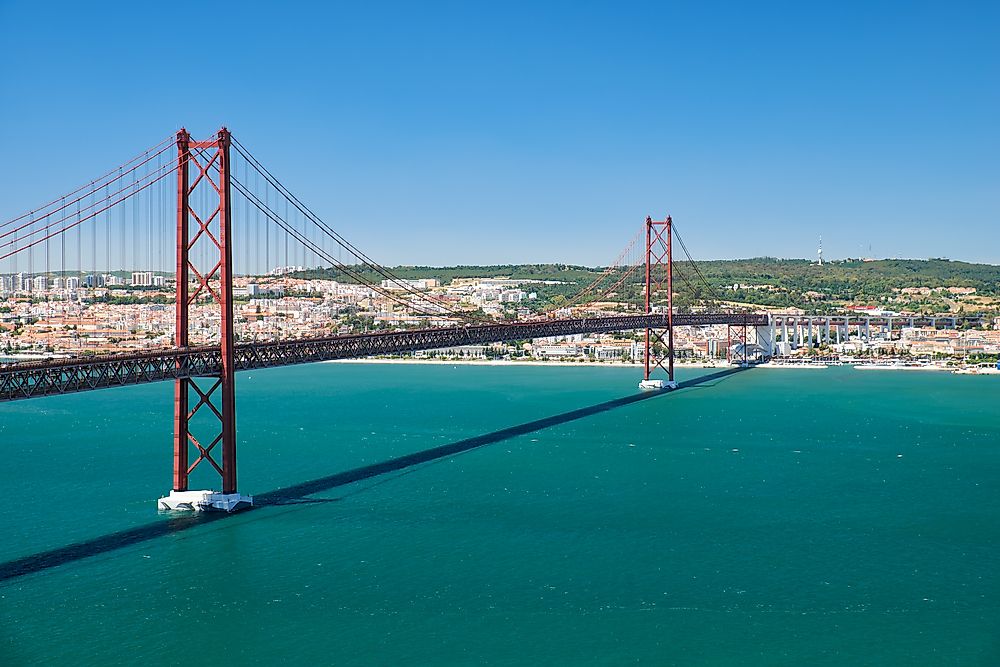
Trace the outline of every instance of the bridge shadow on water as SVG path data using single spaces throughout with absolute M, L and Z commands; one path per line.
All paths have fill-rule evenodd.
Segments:
M 0 563 L 0 583 L 76 561 L 116 551 L 131 546 L 232 517 L 240 516 L 268 506 L 335 502 L 329 499 L 309 499 L 310 495 L 395 472 L 408 470 L 420 465 L 464 453 L 485 446 L 643 401 L 663 396 L 674 392 L 641 392 L 455 442 L 271 491 L 254 495 L 255 507 L 236 514 L 204 513 L 175 516 L 79 542 Z M 730 368 L 679 382 L 678 389 L 691 388 L 730 376 L 746 369 Z

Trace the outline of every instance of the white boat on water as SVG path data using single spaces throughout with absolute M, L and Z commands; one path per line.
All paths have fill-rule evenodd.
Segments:
M 983 364 L 981 365 L 968 367 L 957 369 L 951 372 L 955 374 L 976 375 L 1000 375 L 1000 368 L 989 364 Z
M 794 369 L 824 369 L 828 368 L 828 364 L 824 363 L 808 362 L 772 362 L 757 365 L 757 368 L 771 368 Z
M 929 364 L 924 364 L 913 362 L 897 362 L 888 363 L 863 363 L 854 365 L 853 368 L 859 370 L 946 370 L 942 367 Z

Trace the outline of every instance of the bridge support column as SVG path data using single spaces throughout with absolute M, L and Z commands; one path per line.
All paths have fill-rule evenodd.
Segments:
M 652 299 L 654 294 L 666 286 L 667 296 L 667 340 L 663 341 L 662 330 L 650 328 L 645 329 L 644 376 L 638 387 L 643 390 L 673 389 L 677 387 L 674 377 L 674 351 L 672 269 L 672 218 L 668 215 L 664 221 L 654 221 L 648 215 L 645 222 L 646 228 L 645 314 L 652 314 Z M 667 372 L 667 381 L 650 377 L 657 367 Z M 656 348 L 666 345 L 665 353 L 656 352 Z
M 189 346 L 189 309 L 199 298 L 218 305 L 220 313 L 220 374 L 198 379 L 181 366 L 177 368 L 179 378 L 175 382 L 175 416 L 173 491 L 157 502 L 160 509 L 197 511 L 210 510 L 233 511 L 252 505 L 252 498 L 237 493 L 236 452 L 234 331 L 232 269 L 232 228 L 230 174 L 230 134 L 224 127 L 213 140 L 196 142 L 183 129 L 177 134 L 178 157 L 177 288 L 175 344 L 179 347 Z M 221 491 L 189 489 L 189 476 L 204 462 L 221 476 Z M 196 266 L 191 251 L 196 246 L 206 246 L 207 266 Z M 200 192 L 207 192 L 208 210 L 197 210 L 192 202 L 206 199 Z M 197 167 L 199 174 L 189 183 L 190 165 Z M 195 462 L 188 464 L 192 446 L 197 454 Z M 189 282 L 192 275 L 197 279 L 193 291 Z M 217 449 L 221 451 L 221 466 L 218 460 Z
M 775 352 L 775 348 L 776 328 L 774 320 L 768 315 L 769 321 L 767 326 L 754 326 L 757 345 L 761 348 L 761 352 L 766 360 L 772 358 Z
M 749 363 L 749 342 L 747 317 L 744 313 L 742 324 L 731 325 L 727 325 L 728 353 L 728 358 L 730 363 L 737 363 L 745 368 Z M 740 353 L 738 356 L 733 354 L 733 347 L 734 343 L 739 347 Z

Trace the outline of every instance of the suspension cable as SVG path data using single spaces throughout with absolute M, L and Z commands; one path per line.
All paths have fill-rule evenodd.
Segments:
M 246 199 L 263 213 L 265 217 L 273 222 L 301 244 L 332 264 L 337 265 L 337 261 L 324 250 L 291 226 L 269 207 L 264 204 L 242 183 L 234 178 L 230 180 L 236 188 Z M 425 310 L 397 296 L 390 291 L 381 289 L 344 265 L 339 265 L 338 267 L 346 274 L 358 281 L 361 285 L 374 291 L 404 307 L 415 311 L 419 314 L 427 316 L 441 316 L 442 313 Z
M 269 183 L 293 204 L 299 211 L 325 234 L 389 281 L 394 283 L 414 295 L 431 302 L 438 303 L 447 309 L 435 299 L 413 288 L 410 284 L 387 268 L 377 262 L 349 241 L 324 221 L 292 193 L 233 136 L 233 143 L 237 150 L 265 179 Z
M 42 211 L 57 203 L 64 204 L 41 217 L 47 217 L 64 209 L 99 191 L 105 185 L 104 181 L 115 174 L 128 165 L 148 155 L 146 160 L 123 172 L 125 174 L 133 172 L 170 148 L 169 144 L 173 141 L 173 136 L 168 138 L 98 178 L 62 196 L 51 201 L 46 204 L 0 224 L 0 228 L 5 227 Z M 90 188 L 89 192 L 67 202 L 66 200 L 76 194 Z M 121 175 L 109 181 L 114 183 Z M 154 155 L 149 154 L 156 150 Z

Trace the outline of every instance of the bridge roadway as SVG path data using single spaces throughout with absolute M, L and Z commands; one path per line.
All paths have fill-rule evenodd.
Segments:
M 505 324 L 462 326 L 300 339 L 284 341 L 241 343 L 235 347 L 235 364 L 238 371 L 323 361 L 402 353 L 456 346 L 579 334 L 666 327 L 666 314 L 643 314 L 588 318 L 543 320 Z M 58 359 L 0 366 L 0 402 L 191 377 L 219 376 L 221 368 L 220 348 L 216 345 L 84 358 Z M 763 314 L 675 314 L 674 326 L 729 324 L 739 326 L 768 326 L 768 316 Z

